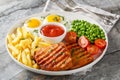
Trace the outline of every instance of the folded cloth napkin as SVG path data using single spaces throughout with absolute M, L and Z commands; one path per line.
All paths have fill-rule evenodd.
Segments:
M 107 15 L 105 14 L 109 15 L 108 14 L 114 17 L 112 18 L 114 19 L 110 19 L 110 20 L 112 23 L 112 25 L 108 25 L 104 24 L 102 19 L 104 19 L 99 17 L 100 16 L 89 14 L 90 13 L 85 13 L 81 11 L 77 11 L 79 12 L 83 15 L 87 16 L 93 19 L 94 16 L 95 21 L 96 21 L 101 24 L 101 25 L 105 30 L 107 33 L 109 32 L 119 19 L 120 17 L 120 15 L 114 14 L 111 13 L 101 9 L 87 5 L 80 4 L 80 6 L 81 6 L 87 9 L 92 11 L 93 12 L 97 12 L 99 14 L 100 13 L 105 16 Z M 46 11 L 65 11 L 62 9 L 50 0 L 47 0 L 46 4 L 43 11 L 45 12 Z

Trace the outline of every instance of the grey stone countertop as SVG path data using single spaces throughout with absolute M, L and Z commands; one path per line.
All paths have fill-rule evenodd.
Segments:
M 105 55 L 101 61 L 96 64 L 93 68 L 91 72 L 88 73 L 84 76 L 79 76 L 79 74 L 70 75 L 66 76 L 49 76 L 33 73 L 24 69 L 15 63 L 10 57 L 5 47 L 5 39 L 7 32 L 12 25 L 18 20 L 35 13 L 38 13 L 42 11 L 45 4 L 46 0 L 2 0 L 0 2 L 0 80 L 120 80 L 120 19 L 117 23 L 108 34 L 109 42 L 109 46 L 107 51 Z M 115 13 L 120 15 L 120 0 L 75 0 L 80 3 L 89 5 L 104 9 L 110 12 Z

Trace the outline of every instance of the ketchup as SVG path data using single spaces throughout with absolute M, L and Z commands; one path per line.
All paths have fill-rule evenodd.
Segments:
M 64 29 L 60 26 L 51 24 L 50 25 L 46 25 L 41 29 L 41 33 L 45 36 L 50 37 L 56 37 L 62 35 L 64 33 Z

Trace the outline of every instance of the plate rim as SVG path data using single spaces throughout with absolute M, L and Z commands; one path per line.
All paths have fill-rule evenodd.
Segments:
M 70 12 L 57 12 L 52 11 L 48 12 L 44 12 L 33 14 L 29 16 L 27 16 L 15 22 L 15 24 L 14 23 L 8 31 L 5 39 L 5 44 L 7 51 L 8 55 L 9 54 L 13 61 L 14 61 L 19 65 L 28 70 L 36 73 L 47 75 L 68 75 L 73 74 L 78 72 L 82 72 L 86 71 L 91 68 L 102 59 L 106 52 L 108 48 L 108 37 L 106 32 L 102 26 L 96 21 L 92 19 L 94 21 L 99 24 L 99 27 L 104 31 L 106 39 L 107 44 L 106 47 L 103 52 L 97 59 L 90 63 L 82 67 L 76 69 L 63 71 L 48 71 L 40 69 L 30 68 L 32 67 L 27 66 L 15 59 L 9 50 L 7 46 L 8 42 L 7 44 L 7 35 L 12 32 L 10 31 L 14 28 L 18 28 L 14 26 L 17 26 L 15 25 L 21 24 L 23 23 L 21 22 L 23 22 L 27 19 L 34 16 L 42 14 L 46 13 L 44 14 L 51 13 L 57 13 L 55 14 L 60 13 L 66 13 L 70 14 L 68 13 L 74 14 L 78 14 L 79 12 L 74 13 Z M 88 16 L 80 15 L 86 17 L 88 18 Z

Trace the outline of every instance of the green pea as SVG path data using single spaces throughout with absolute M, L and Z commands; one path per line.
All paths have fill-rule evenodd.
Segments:
M 86 34 L 88 35 L 89 33 L 87 30 Z
M 107 39 L 104 37 L 102 37 L 102 39 Z
M 96 40 L 98 38 L 96 37 L 93 39 Z
M 96 34 L 94 32 L 92 36 L 94 36 L 95 38 Z
M 98 35 L 96 36 L 99 38 L 102 36 Z

